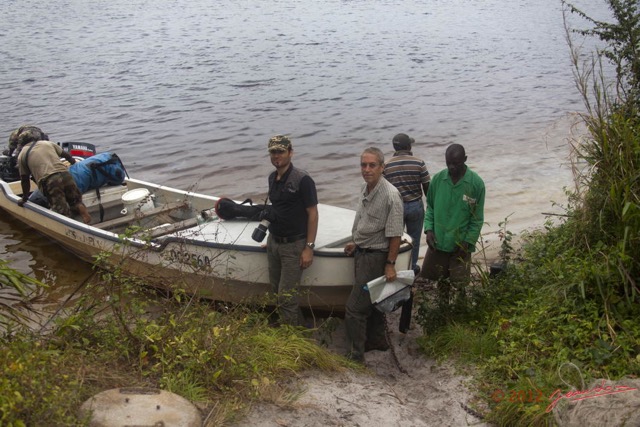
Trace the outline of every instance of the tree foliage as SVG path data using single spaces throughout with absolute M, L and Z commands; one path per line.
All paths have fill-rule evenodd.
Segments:
M 568 2 L 563 1 L 570 11 L 582 17 L 592 24 L 593 28 L 576 31 L 580 34 L 596 37 L 605 42 L 607 46 L 602 52 L 605 58 L 615 66 L 617 81 L 617 88 L 620 92 L 620 99 L 631 103 L 637 112 L 640 92 L 640 15 L 638 11 L 638 2 L 634 0 L 606 0 L 613 16 L 614 22 L 606 22 L 593 19 L 589 15 Z
M 578 191 L 571 196 L 574 203 L 571 223 L 567 227 L 573 227 L 576 244 L 606 260 L 605 269 L 619 272 L 614 284 L 610 282 L 604 292 L 605 301 L 612 295 L 624 296 L 631 305 L 639 302 L 640 252 L 636 249 L 640 243 L 640 87 L 640 18 L 637 1 L 621 0 L 607 0 L 615 21 L 611 23 L 596 21 L 569 4 L 569 10 L 585 18 L 595 26 L 591 30 L 574 30 L 575 33 L 597 37 L 606 45 L 588 61 L 581 61 L 578 49 L 573 45 L 570 32 L 568 38 L 572 54 L 575 79 L 586 109 L 581 116 L 590 134 L 574 144 L 578 162 L 586 164 L 588 168 L 578 169 Z M 616 72 L 613 83 L 608 80 L 602 67 L 602 57 L 614 65 Z

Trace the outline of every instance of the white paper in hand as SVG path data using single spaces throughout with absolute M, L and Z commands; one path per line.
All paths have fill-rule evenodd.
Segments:
M 415 275 L 413 270 L 403 270 L 397 272 L 396 280 L 387 283 L 385 276 L 379 277 L 367 283 L 372 304 L 380 304 L 384 302 L 384 300 L 407 288 L 407 292 L 406 300 L 410 295 L 410 287 L 414 280 Z M 381 310 L 386 312 L 395 310 L 397 308 L 394 303 L 394 307 L 390 309 L 386 308 Z

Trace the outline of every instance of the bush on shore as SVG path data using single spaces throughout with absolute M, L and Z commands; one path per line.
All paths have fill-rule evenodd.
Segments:
M 0 426 L 40 426 L 45 419 L 48 425 L 81 426 L 90 422 L 78 414 L 78 409 L 85 400 L 104 390 L 123 387 L 142 387 L 157 388 L 176 393 L 196 404 L 203 413 L 203 426 L 219 425 L 237 419 L 256 399 L 285 405 L 292 402 L 299 392 L 293 384 L 283 381 L 293 373 L 307 369 L 338 370 L 349 364 L 345 359 L 318 346 L 309 336 L 309 330 L 285 326 L 275 327 L 269 325 L 269 313 L 238 306 L 231 308 L 193 299 L 178 290 L 167 296 L 152 294 L 139 280 L 104 270 L 98 280 L 91 281 L 82 292 L 82 297 L 53 320 L 48 331 L 35 331 L 16 323 L 0 337 Z
M 487 419 L 502 425 L 549 425 L 555 422 L 547 410 L 551 394 L 556 390 L 569 391 L 567 383 L 579 389 L 595 378 L 616 379 L 640 375 L 640 259 L 640 83 L 640 16 L 636 0 L 608 0 L 615 23 L 598 22 L 566 2 L 567 12 L 579 14 L 594 26 L 578 33 L 594 36 L 606 43 L 606 48 L 588 62 L 582 62 L 568 32 L 576 82 L 587 111 L 580 116 L 589 134 L 574 142 L 576 161 L 576 189 L 568 193 L 567 217 L 559 226 L 548 223 L 545 232 L 526 235 L 521 252 L 510 255 L 508 267 L 494 280 L 481 273 L 462 298 L 447 308 L 429 299 L 424 300 L 419 309 L 421 322 L 427 333 L 422 342 L 424 350 L 439 356 L 461 356 L 478 364 L 478 387 L 485 400 Z M 616 73 L 613 82 L 606 79 L 602 61 L 613 64 Z M 434 322 L 438 313 L 447 313 L 445 322 Z

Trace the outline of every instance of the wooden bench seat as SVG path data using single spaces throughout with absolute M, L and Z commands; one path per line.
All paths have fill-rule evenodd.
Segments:
M 191 218 L 164 226 L 160 226 L 153 230 L 149 230 L 149 234 L 151 239 L 170 234 L 187 229 L 193 227 L 197 226 L 197 218 Z
M 104 230 L 108 230 L 139 221 L 143 219 L 148 218 L 180 209 L 188 209 L 188 203 L 169 203 L 159 207 L 146 211 L 141 214 L 129 214 L 110 220 L 95 224 L 94 226 Z

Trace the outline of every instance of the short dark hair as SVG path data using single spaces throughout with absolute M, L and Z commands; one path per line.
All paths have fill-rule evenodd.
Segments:
M 450 153 L 452 155 L 457 155 L 461 157 L 465 157 L 466 155 L 464 147 L 460 144 L 455 143 L 450 145 L 449 145 L 446 150 L 445 155 Z

